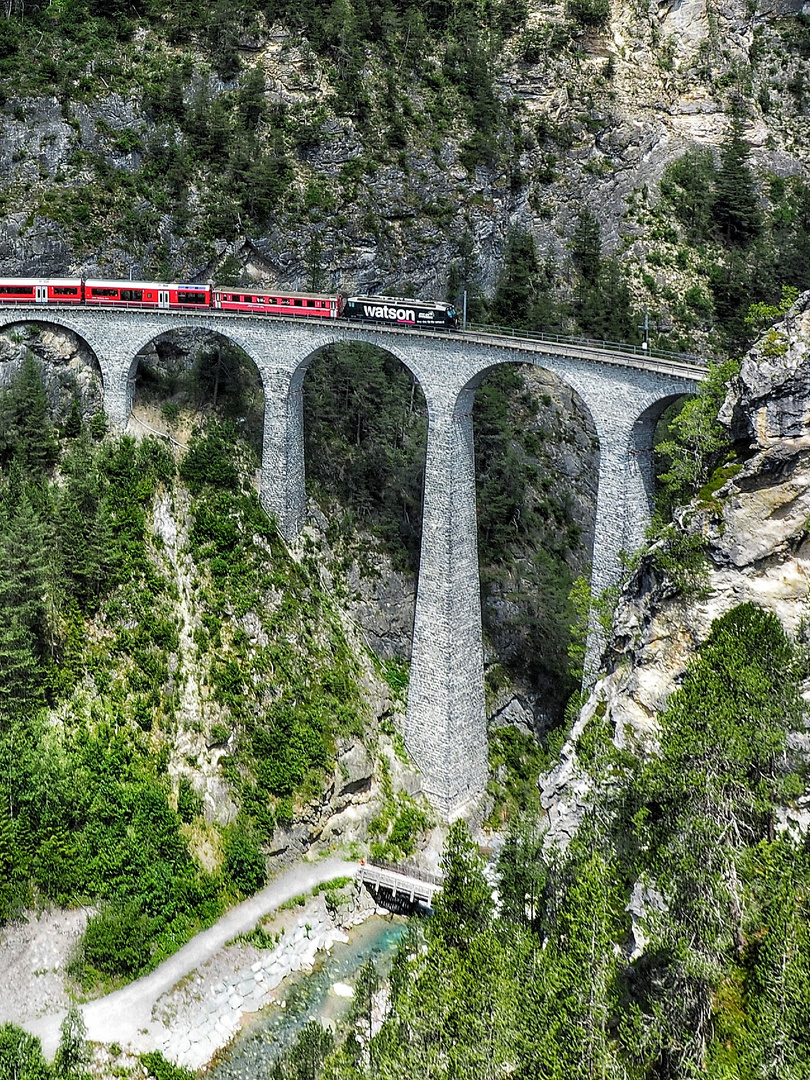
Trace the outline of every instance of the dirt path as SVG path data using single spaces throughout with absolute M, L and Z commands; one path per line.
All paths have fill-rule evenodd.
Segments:
M 231 939 L 254 928 L 259 920 L 274 910 L 285 901 L 309 891 L 316 885 L 339 876 L 355 876 L 357 863 L 332 858 L 314 863 L 299 863 L 283 873 L 257 894 L 230 910 L 213 926 L 197 935 L 150 974 L 109 995 L 81 1006 L 89 1041 L 115 1043 L 139 1053 L 154 1049 L 165 1032 L 162 1025 L 151 1018 L 157 999 L 184 977 L 211 958 Z M 45 1054 L 51 1059 L 58 1045 L 60 1026 L 65 1014 L 64 1010 L 22 1023 L 24 1028 L 41 1039 Z

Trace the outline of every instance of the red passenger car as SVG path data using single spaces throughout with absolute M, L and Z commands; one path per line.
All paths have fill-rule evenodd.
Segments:
M 222 310 L 272 315 L 335 318 L 339 315 L 341 297 L 317 294 L 245 292 L 243 288 L 218 288 L 213 290 L 213 307 Z
M 84 282 L 85 304 L 90 305 L 174 309 L 198 309 L 210 307 L 211 292 L 209 285 L 201 285 L 89 279 Z
M 80 279 L 0 278 L 0 304 L 78 304 L 82 302 L 82 284 Z

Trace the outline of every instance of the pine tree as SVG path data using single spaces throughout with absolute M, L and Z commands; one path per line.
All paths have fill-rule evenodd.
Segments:
M 441 859 L 444 878 L 442 890 L 436 897 L 431 930 L 447 945 L 453 948 L 464 949 L 473 937 L 488 928 L 494 909 L 492 890 L 483 872 L 483 862 L 465 822 L 458 820 L 451 825 Z
M 749 147 L 743 136 L 744 121 L 740 113 L 735 111 L 720 150 L 720 166 L 717 176 L 712 211 L 713 221 L 718 232 L 728 245 L 745 247 L 762 231 L 762 216 L 759 208 L 755 180 L 749 165 L 750 155 Z
M 543 843 L 545 832 L 534 815 L 529 814 L 513 820 L 498 860 L 499 891 L 502 917 L 519 925 L 534 927 L 539 911 L 541 896 L 546 880 L 546 868 L 543 853 Z
M 31 635 L 34 641 L 43 644 L 46 639 L 46 607 L 48 546 L 46 540 L 47 533 L 44 525 L 35 512 L 27 495 L 24 492 L 16 509 L 9 517 L 0 540 L 0 610 L 6 622 L 14 620 Z
M 602 253 L 601 230 L 598 220 L 588 207 L 584 207 L 579 214 L 571 241 L 572 260 L 582 283 L 588 286 L 594 286 L 598 283 L 602 268 Z
M 49 420 L 47 399 L 37 363 L 32 353 L 26 352 L 20 369 L 13 378 L 0 403 L 0 448 L 4 448 L 7 459 L 10 451 L 19 461 L 25 471 L 36 478 L 42 476 L 55 462 L 58 450 L 53 428 Z
M 491 317 L 496 324 L 508 327 L 530 329 L 533 323 L 533 311 L 536 297 L 539 268 L 534 239 L 531 233 L 516 227 L 509 232 L 502 273 L 499 279 L 491 309 Z
M 61 1080 L 76 1080 L 85 1074 L 85 1068 L 92 1059 L 86 1039 L 87 1030 L 83 1015 L 77 1005 L 71 1004 L 60 1028 L 60 1042 L 54 1060 L 54 1074 Z
M 43 703 L 41 672 L 35 655 L 33 638 L 30 632 L 13 616 L 7 620 L 0 615 L 0 734 L 22 717 L 29 716 Z

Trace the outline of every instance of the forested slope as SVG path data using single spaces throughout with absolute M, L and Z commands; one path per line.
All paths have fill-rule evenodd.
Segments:
M 632 564 L 615 608 L 603 673 L 573 721 L 554 767 L 541 778 L 540 806 L 515 815 L 498 859 L 497 907 L 476 846 L 462 822 L 452 826 L 444 853 L 445 887 L 428 926 L 415 925 L 395 964 L 382 1023 L 372 1024 L 361 1003 L 343 1046 L 322 1055 L 315 1075 L 333 1078 L 393 1077 L 625 1077 L 802 1078 L 810 1075 L 810 1038 L 806 1021 L 810 992 L 808 737 L 808 438 L 810 293 L 805 293 L 734 368 L 714 375 L 672 428 L 663 488 L 681 508 Z M 298 1077 L 292 1060 L 279 1072 L 283 1080 Z
M 175 460 L 165 439 L 107 435 L 102 411 L 87 416 L 76 386 L 50 408 L 34 353 L 24 349 L 22 362 L 0 399 L 0 451 L 2 468 L 0 550 L 0 756 L 0 917 L 8 919 L 33 902 L 90 903 L 94 908 L 73 973 L 87 988 L 149 969 L 232 902 L 264 883 L 270 853 L 301 853 L 319 836 L 330 816 L 350 803 L 357 789 L 365 803 L 375 770 L 376 712 L 391 694 L 371 656 L 349 637 L 340 607 L 321 583 L 321 571 L 312 557 L 295 562 L 283 547 L 248 482 L 254 460 L 226 420 L 195 431 L 185 454 Z M 402 854 L 428 819 L 406 794 L 395 796 L 390 780 L 368 806 L 368 828 L 386 854 Z M 398 825 L 398 847 L 386 848 L 386 836 Z

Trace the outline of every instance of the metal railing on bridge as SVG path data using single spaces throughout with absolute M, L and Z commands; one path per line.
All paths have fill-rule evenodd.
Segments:
M 407 899 L 412 903 L 417 901 L 432 907 L 435 894 L 442 889 L 442 879 L 415 867 L 399 864 L 389 864 L 377 861 L 367 863 L 362 863 L 358 876 L 358 881 L 368 886 L 376 893 L 385 890 L 391 893 L 393 897 Z

